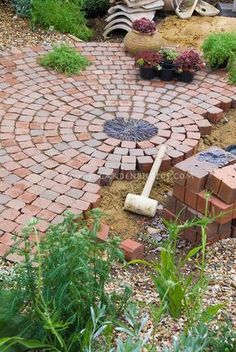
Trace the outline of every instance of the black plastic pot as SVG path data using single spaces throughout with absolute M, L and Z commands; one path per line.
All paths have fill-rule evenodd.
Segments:
M 236 144 L 231 144 L 233 145 L 229 145 L 225 150 L 235 155 L 236 155 Z
M 155 78 L 156 74 L 156 70 L 154 68 L 150 67 L 140 66 L 139 71 L 140 77 L 145 80 L 150 80 L 154 78 Z
M 175 77 L 175 65 L 170 63 L 166 63 L 168 62 L 161 64 L 162 67 L 160 71 L 159 69 L 159 76 L 160 80 L 165 81 L 172 81 Z
M 218 64 L 216 63 L 212 65 L 211 66 L 212 69 L 225 69 L 226 68 L 228 64 L 229 58 L 225 60 L 222 64 Z
M 184 71 L 180 73 L 177 73 L 177 79 L 182 82 L 188 83 L 192 82 L 192 81 L 194 77 L 194 73 L 189 71 Z

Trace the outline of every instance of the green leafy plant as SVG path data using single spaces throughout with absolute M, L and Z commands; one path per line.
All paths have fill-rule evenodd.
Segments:
M 109 8 L 109 0 L 84 0 L 82 8 L 85 13 L 87 17 L 91 18 L 100 16 L 104 16 Z
M 116 341 L 117 346 L 108 352 L 139 352 L 146 351 L 153 352 L 157 351 L 156 349 L 150 342 L 152 334 L 152 329 L 150 329 L 145 334 L 144 332 L 147 328 L 149 317 L 147 314 L 139 318 L 140 314 L 140 310 L 136 304 L 130 303 L 127 308 L 124 315 L 124 324 L 119 323 L 119 326 L 114 329 L 127 337 L 124 339 L 118 338 L 117 343 Z
M 73 48 L 63 43 L 62 45 L 55 47 L 52 51 L 41 57 L 38 60 L 41 65 L 47 68 L 56 70 L 56 71 L 64 73 L 68 75 L 77 74 L 86 68 L 89 64 L 89 60 Z
M 234 58 L 233 56 L 230 60 L 229 65 L 229 80 L 230 84 L 235 85 L 236 85 L 236 53 Z
M 210 330 L 208 334 L 209 335 L 209 339 L 208 346 L 209 350 L 213 352 L 232 352 L 236 351 L 236 331 L 233 326 L 231 322 L 228 320 L 224 321 L 226 322 L 220 324 L 219 328 L 216 330 Z
M 29 17 L 31 12 L 32 0 L 12 0 L 13 6 L 15 11 L 18 16 L 23 17 Z
M 31 21 L 33 26 L 41 26 L 48 29 L 52 28 L 63 33 L 69 33 L 74 35 L 83 40 L 87 40 L 91 39 L 93 33 L 91 29 L 87 27 L 87 23 L 79 2 L 66 1 L 60 0 L 33 0 L 32 3 Z
M 168 60 L 168 61 L 172 62 L 178 57 L 179 53 L 175 50 L 168 48 L 163 48 L 158 52 L 160 52 L 164 59 L 164 60 Z
M 161 249 L 160 260 L 151 263 L 141 260 L 131 261 L 130 264 L 135 263 L 142 263 L 148 266 L 153 270 L 152 279 L 161 299 L 161 308 L 154 312 L 154 316 L 159 318 L 162 313 L 166 311 L 174 318 L 179 318 L 182 313 L 187 317 L 187 325 L 192 326 L 199 319 L 204 317 L 206 321 L 213 318 L 224 305 L 216 305 L 210 306 L 204 309 L 202 303 L 204 293 L 207 287 L 208 281 L 204 271 L 206 263 L 206 227 L 214 220 L 207 217 L 207 215 L 200 219 L 187 220 L 183 225 L 176 222 L 167 223 L 169 235 L 169 240 L 166 245 Z M 195 226 L 200 227 L 201 231 L 201 245 L 193 248 L 188 253 L 184 258 L 177 258 L 176 251 L 177 240 L 181 232 Z M 185 269 L 187 262 L 201 252 L 199 259 L 195 257 L 196 263 L 196 271 L 194 277 L 192 273 L 187 274 Z
M 210 66 L 213 68 L 218 68 L 220 65 L 227 64 L 230 58 L 236 54 L 236 33 L 226 32 L 222 32 L 224 33 L 215 33 L 210 35 L 204 40 L 202 48 L 205 60 L 209 62 Z
M 120 312 L 120 307 L 125 307 L 124 303 L 120 306 L 117 301 L 113 302 L 112 295 L 106 294 L 105 285 L 109 282 L 112 263 L 123 258 L 123 253 L 119 250 L 117 240 L 112 240 L 105 243 L 99 243 L 96 236 L 100 226 L 101 213 L 98 209 L 91 211 L 89 219 L 78 218 L 69 212 L 62 224 L 50 226 L 47 235 L 40 240 L 36 227 L 38 222 L 33 219 L 23 231 L 22 235 L 11 251 L 22 257 L 22 262 L 15 267 L 12 283 L 3 280 L 0 284 L 0 331 L 1 343 L 7 351 L 20 351 L 19 343 L 25 351 L 30 345 L 47 350 L 61 352 L 77 352 L 85 339 L 83 331 L 87 330 L 91 331 L 93 337 L 97 332 L 93 327 L 89 330 L 88 325 L 91 318 L 91 309 L 100 305 L 100 311 L 98 320 L 101 327 L 104 314 L 101 307 L 106 306 L 106 315 L 115 319 Z M 32 239 L 35 239 L 35 247 L 32 248 Z M 8 349 L 9 347 L 13 348 L 16 344 L 16 349 Z
M 194 327 L 189 330 L 187 334 L 183 334 L 179 336 L 180 337 L 174 339 L 172 346 L 169 348 L 165 348 L 163 352 L 205 352 L 208 344 L 208 330 L 206 325 L 204 324 L 200 324 L 196 327 Z

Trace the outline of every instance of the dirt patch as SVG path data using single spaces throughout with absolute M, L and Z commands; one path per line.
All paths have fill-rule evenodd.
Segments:
M 221 148 L 225 148 L 229 145 L 232 144 L 236 144 L 236 110 L 231 110 L 226 116 L 228 122 L 222 120 L 222 122 L 214 126 L 211 135 L 206 137 L 203 139 L 201 139 L 199 150 L 202 150 L 207 148 L 210 146 L 217 146 Z
M 141 194 L 141 193 L 145 183 L 147 175 L 140 175 L 143 177 L 138 177 L 134 180 L 130 181 L 115 180 L 110 187 L 103 187 L 101 192 L 102 196 L 101 207 L 107 214 L 107 222 L 110 226 L 112 233 L 116 234 L 124 238 L 136 237 L 143 230 L 144 225 L 150 220 L 144 217 L 134 215 L 123 210 L 124 203 L 127 193 Z M 226 116 L 228 122 L 223 121 L 217 125 L 213 126 L 213 130 L 211 135 L 201 139 L 200 143 L 199 150 L 203 150 L 213 145 L 224 148 L 230 144 L 236 144 L 236 110 L 231 110 Z M 173 181 L 171 172 L 166 173 L 161 173 L 155 183 L 150 197 L 157 200 L 162 204 L 165 202 L 165 194 L 172 189 Z
M 170 16 L 165 19 L 160 25 L 159 30 L 161 34 L 167 45 L 171 45 L 183 47 L 193 47 L 200 50 L 203 41 L 209 34 L 217 32 L 232 31 L 236 31 L 236 18 L 222 17 L 210 17 L 194 16 L 190 19 L 186 20 L 181 20 L 175 16 Z

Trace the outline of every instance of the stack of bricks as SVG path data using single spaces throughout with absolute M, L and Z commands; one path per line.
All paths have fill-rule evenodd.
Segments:
M 196 218 L 201 218 L 207 214 L 215 220 L 207 226 L 207 242 L 212 243 L 224 238 L 232 237 L 236 237 L 236 156 L 219 148 L 213 147 L 209 149 L 185 160 L 175 165 L 173 169 L 174 181 L 173 192 L 168 194 L 163 216 L 167 220 L 176 220 L 181 223 Z M 198 243 L 201 239 L 201 228 L 196 226 L 186 230 L 182 234 L 183 238 L 193 243 Z

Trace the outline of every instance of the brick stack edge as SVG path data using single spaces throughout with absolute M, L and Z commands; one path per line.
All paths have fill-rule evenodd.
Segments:
M 216 150 L 221 151 L 229 158 L 228 162 L 223 165 L 225 166 L 220 167 L 213 163 L 199 160 L 199 153 L 175 165 L 173 169 L 174 181 L 173 191 L 168 194 L 164 210 L 163 217 L 167 220 L 176 220 L 180 223 L 195 218 L 202 218 L 206 211 L 206 192 L 209 192 L 208 204 L 207 208 L 209 216 L 215 217 L 215 221 L 207 226 L 207 243 L 213 243 L 224 238 L 232 237 L 236 238 L 236 157 L 218 148 L 213 147 L 204 152 Z M 199 243 L 201 239 L 201 230 L 199 226 L 185 230 L 182 234 L 183 238 L 192 243 Z
M 125 258 L 128 262 L 129 261 L 137 259 L 143 259 L 144 255 L 144 245 L 134 240 L 130 239 L 125 239 L 127 240 L 123 240 L 120 244 L 120 248 L 124 253 Z M 108 240 L 109 232 L 109 226 L 103 223 L 100 225 L 100 229 L 97 234 L 97 237 L 99 241 L 103 242 Z

